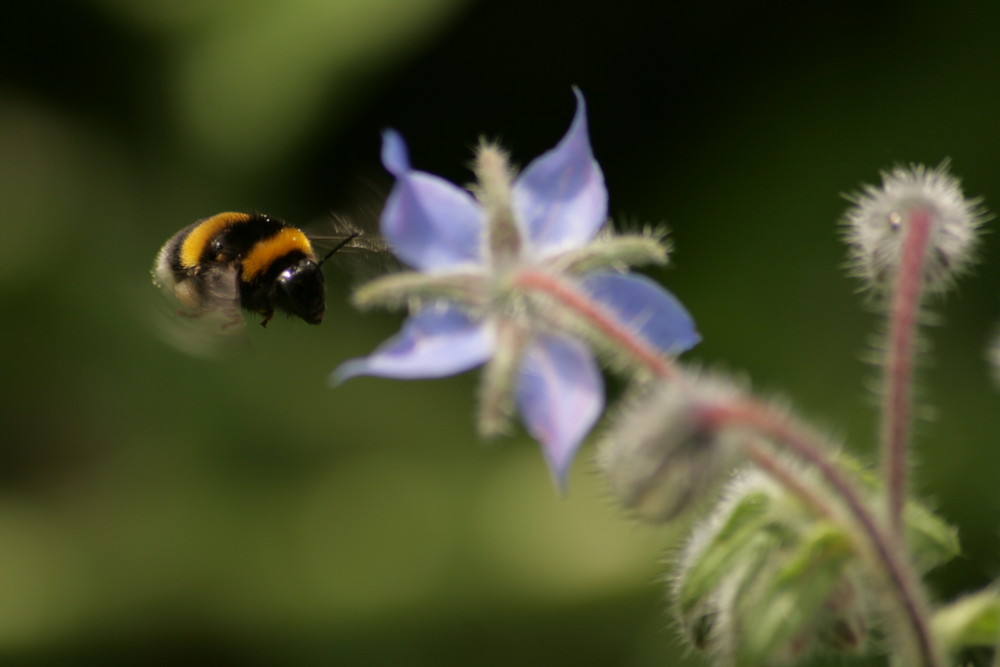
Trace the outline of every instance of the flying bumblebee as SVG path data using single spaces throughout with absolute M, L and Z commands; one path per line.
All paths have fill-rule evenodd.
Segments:
M 319 260 L 310 240 L 302 230 L 283 221 L 261 214 L 223 212 L 196 222 L 184 228 L 168 240 L 158 253 L 152 272 L 154 284 L 175 297 L 182 307 L 181 314 L 196 318 L 221 318 L 221 328 L 229 328 L 241 322 L 240 309 L 263 315 L 262 326 L 266 326 L 277 310 L 296 316 L 311 324 L 320 324 L 325 313 L 325 291 L 321 267 L 332 255 L 353 242 L 360 249 L 377 251 L 378 240 L 359 239 L 360 232 L 345 221 L 339 221 L 337 235 L 329 238 L 340 242 Z

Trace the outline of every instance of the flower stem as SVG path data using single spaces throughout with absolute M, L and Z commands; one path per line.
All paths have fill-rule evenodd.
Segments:
M 908 449 L 911 415 L 913 361 L 917 320 L 923 282 L 924 261 L 932 223 L 931 212 L 924 207 L 915 207 L 907 212 L 907 219 L 903 221 L 905 234 L 900 262 L 890 303 L 888 343 L 884 364 L 885 397 L 882 412 L 882 430 L 881 434 L 882 462 L 886 481 L 888 525 L 894 537 L 901 540 L 903 533 L 903 510 L 905 503 L 908 472 Z
M 800 428 L 796 428 L 787 418 L 777 414 L 766 405 L 752 400 L 745 400 L 731 404 L 722 404 L 703 409 L 702 418 L 715 422 L 717 427 L 730 426 L 749 427 L 790 450 L 800 459 L 817 469 L 823 478 L 843 501 L 850 515 L 861 530 L 864 540 L 887 580 L 888 587 L 896 598 L 911 632 L 924 667 L 940 667 L 941 663 L 935 641 L 931 633 L 926 608 L 918 585 L 900 554 L 899 543 L 881 530 L 876 519 L 867 507 L 861 494 L 828 456 L 824 448 L 817 444 L 812 436 Z M 771 456 L 761 448 L 744 446 L 747 454 L 764 469 L 774 474 L 775 468 L 770 460 Z M 786 485 L 791 492 L 803 493 L 799 484 Z M 811 504 L 815 501 L 810 492 L 801 498 Z M 778 481 L 785 481 L 779 474 Z
M 616 317 L 587 295 L 573 285 L 545 272 L 534 270 L 524 270 L 519 272 L 515 282 L 518 287 L 540 291 L 555 299 L 589 323 L 614 342 L 640 365 L 648 369 L 659 378 L 673 379 L 679 376 L 676 366 L 657 349 L 620 322 Z

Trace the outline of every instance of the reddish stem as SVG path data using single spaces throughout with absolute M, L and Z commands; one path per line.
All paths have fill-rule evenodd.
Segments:
M 518 273 L 516 281 L 517 286 L 530 290 L 541 291 L 560 302 L 594 326 L 642 365 L 661 378 L 676 378 L 678 373 L 673 363 L 658 350 L 621 323 L 615 316 L 573 285 L 552 275 L 537 270 L 524 270 Z
M 903 223 L 905 236 L 889 312 L 888 346 L 886 352 L 884 370 L 885 396 L 882 413 L 882 430 L 881 434 L 882 462 L 886 481 L 887 497 L 888 526 L 894 537 L 901 540 L 903 533 L 903 512 L 907 493 L 908 451 L 911 414 L 913 362 L 917 321 L 923 281 L 924 262 L 932 224 L 931 213 L 924 207 L 910 209 Z

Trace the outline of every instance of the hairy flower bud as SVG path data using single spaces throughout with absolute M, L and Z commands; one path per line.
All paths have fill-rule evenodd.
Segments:
M 603 442 L 599 454 L 599 464 L 607 476 L 612 491 L 625 507 L 645 521 L 656 523 L 668 521 L 691 507 L 723 479 L 737 462 L 740 451 L 735 435 L 702 418 L 700 408 L 727 401 L 741 393 L 731 382 L 712 377 L 691 376 L 654 384 L 624 410 Z
M 923 244 L 921 277 L 925 288 L 936 291 L 943 291 L 970 263 L 979 228 L 984 218 L 978 201 L 964 198 L 958 179 L 947 172 L 947 165 L 932 169 L 917 164 L 908 168 L 898 167 L 882 174 L 882 187 L 864 186 L 862 191 L 848 197 L 854 205 L 845 213 L 846 239 L 852 250 L 852 269 L 870 286 L 883 291 L 892 282 L 904 260 L 904 246 L 913 235 L 927 235 Z

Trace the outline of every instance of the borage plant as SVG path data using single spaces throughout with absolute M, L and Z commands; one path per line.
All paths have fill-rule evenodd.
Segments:
M 625 272 L 628 266 L 666 261 L 667 248 L 657 234 L 614 235 L 606 225 L 607 192 L 589 143 L 583 97 L 577 92 L 577 113 L 561 143 L 515 174 L 502 150 L 484 143 L 475 157 L 476 185 L 469 191 L 411 167 L 402 137 L 390 130 L 383 137 L 382 163 L 397 180 L 381 217 L 383 235 L 400 259 L 415 270 L 377 279 L 356 292 L 358 305 L 409 306 L 413 312 L 400 333 L 369 356 L 345 362 L 332 376 L 337 383 L 362 374 L 401 378 L 443 377 L 483 365 L 478 422 L 482 435 L 502 433 L 515 410 L 538 443 L 560 488 L 575 452 L 605 409 L 603 383 L 594 354 L 627 379 L 630 390 L 600 443 L 598 461 L 616 498 L 638 519 L 659 524 L 695 510 L 702 512 L 676 564 L 670 587 L 678 623 L 687 641 L 722 665 L 792 664 L 813 653 L 888 654 L 893 664 L 935 667 L 960 663 L 967 648 L 995 649 L 1000 641 L 1000 597 L 994 587 L 934 609 L 929 602 L 920 575 L 958 554 L 956 531 L 907 495 L 906 473 L 915 336 L 926 292 L 942 291 L 967 264 L 983 215 L 945 169 L 899 168 L 856 196 L 845 220 L 856 267 L 888 314 L 888 332 L 883 358 L 884 390 L 881 475 L 868 470 L 788 410 L 759 399 L 730 378 L 679 365 L 673 358 L 700 340 L 690 317 L 676 299 L 650 279 Z

